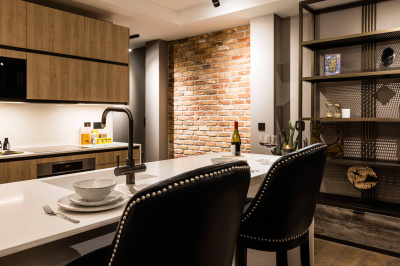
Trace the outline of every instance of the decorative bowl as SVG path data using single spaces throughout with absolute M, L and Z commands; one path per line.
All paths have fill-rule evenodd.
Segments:
M 106 198 L 112 191 L 115 187 L 117 183 L 117 181 L 113 179 L 90 179 L 88 180 L 84 180 L 73 183 L 73 186 L 75 191 L 79 196 L 88 201 L 100 201 Z

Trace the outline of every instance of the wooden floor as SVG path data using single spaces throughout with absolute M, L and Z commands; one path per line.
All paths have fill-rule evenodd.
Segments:
M 339 266 L 343 265 L 344 266 L 388 266 L 386 265 L 395 266 L 400 266 L 400 258 L 393 257 L 357 248 L 336 243 L 319 239 L 315 239 L 314 249 L 314 254 L 315 266 L 329 266 L 327 265 Z

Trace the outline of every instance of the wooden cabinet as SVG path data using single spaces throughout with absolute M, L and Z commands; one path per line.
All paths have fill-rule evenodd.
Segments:
M 79 56 L 84 56 L 84 17 L 70 13 L 42 6 L 30 3 L 27 3 L 27 48 L 31 49 L 51 52 Z
M 27 13 L 26 6 L 26 2 L 18 0 L 0 0 L 0 45 L 4 45 L 18 47 L 26 48 L 26 17 Z
M 129 81 L 128 74 L 129 68 L 125 66 L 116 65 L 86 61 L 84 64 L 84 101 L 106 102 L 129 103 Z
M 0 49 L 0 56 L 2 57 L 6 57 L 20 59 L 25 59 L 27 58 L 27 54 L 26 52 L 22 52 L 13 50 Z
M 37 100 L 48 100 L 71 101 L 83 101 L 83 73 L 84 61 L 80 60 L 46 55 L 28 53 L 27 58 L 27 98 Z
M 129 28 L 115 25 L 111 23 L 85 17 L 20 0 L 0 0 L 0 45 L 28 48 L 29 53 L 24 52 L 0 49 L 0 56 L 4 56 L 27 59 L 27 100 L 90 102 L 129 103 L 129 67 L 118 63 L 129 64 Z M 98 60 L 110 61 L 108 63 L 99 63 Z
M 105 29 L 107 24 L 112 24 L 110 23 L 85 17 L 84 23 L 85 31 L 85 56 L 91 58 L 105 60 L 105 50 L 106 34 Z
M 116 158 L 119 153 L 120 157 L 120 162 L 125 161 L 125 160 L 128 156 L 128 150 L 119 150 L 121 151 L 116 151 L 106 152 L 96 153 L 96 165 L 100 165 L 107 164 L 116 163 L 117 161 L 118 160 Z
M 125 164 L 126 159 L 128 156 L 128 150 L 122 150 L 118 151 L 106 152 L 96 153 L 96 170 L 98 169 L 102 169 L 107 168 L 116 167 L 117 160 L 116 159 L 118 153 L 120 156 L 120 166 L 126 165 Z M 135 161 L 136 165 L 137 164 L 141 163 L 141 151 L 139 147 L 135 147 L 133 154 Z
M 128 64 L 129 60 L 129 40 L 130 42 L 129 33 L 129 28 L 124 27 L 108 23 L 107 22 L 105 30 L 106 31 L 105 54 L 105 60 L 117 62 L 124 63 Z
M 129 61 L 129 29 L 124 27 L 115 25 L 111 23 L 85 17 L 85 56 L 91 58 L 116 62 L 125 63 L 127 64 Z
M 129 104 L 129 67 L 127 66 L 113 65 L 113 84 L 112 89 L 109 93 L 110 97 L 114 103 L 115 102 L 125 103 Z
M 21 160 L 23 161 L 6 162 L 0 163 L 0 184 L 13 182 L 20 181 L 28 180 L 32 179 L 36 179 L 37 175 L 37 171 L 36 160 Z

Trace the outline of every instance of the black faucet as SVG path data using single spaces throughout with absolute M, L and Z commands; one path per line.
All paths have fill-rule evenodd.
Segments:
M 129 129 L 128 152 L 128 157 L 126 160 L 126 166 L 119 167 L 119 155 L 117 155 L 117 168 L 114 169 L 115 176 L 126 175 L 126 184 L 131 185 L 135 184 L 135 170 L 139 171 L 143 171 L 147 168 L 144 164 L 138 165 L 136 168 L 135 164 L 135 160 L 133 156 L 133 118 L 132 114 L 129 109 L 125 108 L 109 107 L 104 110 L 102 116 L 101 124 L 101 128 L 104 128 L 106 125 L 106 118 L 109 112 L 123 112 L 127 114 L 129 121 Z

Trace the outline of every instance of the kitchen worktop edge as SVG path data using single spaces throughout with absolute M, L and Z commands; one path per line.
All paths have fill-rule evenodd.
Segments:
M 66 151 L 41 152 L 37 153 L 29 153 L 17 155 L 0 156 L 0 163 L 5 162 L 9 162 L 26 160 L 30 160 L 48 158 L 53 157 L 68 156 L 82 154 L 86 154 L 97 153 L 105 151 L 109 152 L 110 151 L 128 150 L 128 143 L 119 143 L 116 145 L 100 147 L 97 146 L 89 147 L 86 149 L 79 149 L 80 145 L 77 145 L 77 150 L 73 149 Z M 134 149 L 140 148 L 141 144 L 134 144 Z M 17 149 L 22 151 L 24 149 Z

